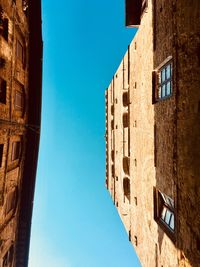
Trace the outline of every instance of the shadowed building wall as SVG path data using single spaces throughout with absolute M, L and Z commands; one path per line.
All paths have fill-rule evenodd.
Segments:
M 28 266 L 28 258 L 33 200 L 35 181 L 40 131 L 41 97 L 42 55 L 41 12 L 40 1 L 15 1 L 8 1 L 0 0 L 0 267 L 23 267 Z

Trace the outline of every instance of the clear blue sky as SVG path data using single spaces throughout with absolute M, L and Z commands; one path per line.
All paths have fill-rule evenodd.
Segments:
M 29 266 L 34 267 L 135 267 L 140 266 L 134 251 L 115 208 L 105 186 L 105 106 L 104 93 L 125 52 L 135 33 L 134 29 L 125 29 L 124 24 L 124 0 L 104 0 L 100 1 L 84 0 L 71 1 L 67 0 L 54 1 L 50 0 L 43 0 L 43 32 L 44 48 L 43 71 L 43 97 L 42 126 L 39 159 L 32 226 L 32 231 Z

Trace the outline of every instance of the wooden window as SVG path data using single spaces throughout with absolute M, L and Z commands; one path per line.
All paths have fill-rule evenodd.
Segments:
M 15 92 L 15 102 L 14 100 L 15 105 L 13 106 L 15 106 L 15 110 L 23 112 L 21 111 L 23 111 L 24 101 L 24 96 L 22 92 L 17 90 Z
M 12 161 L 19 159 L 20 151 L 20 141 L 16 141 L 18 142 L 13 142 L 12 145 L 11 160 Z
M 16 55 L 17 59 L 19 59 L 23 64 L 24 58 L 24 49 L 22 43 L 18 40 L 17 39 L 16 48 Z
M 174 200 L 165 194 L 155 189 L 154 190 L 154 218 L 166 233 L 171 237 L 173 237 L 173 234 L 175 230 L 175 211 Z
M 3 151 L 4 145 L 5 144 L 0 144 L 0 167 L 2 167 Z
M 5 104 L 6 104 L 6 93 L 7 89 L 6 91 L 7 85 L 7 84 L 5 80 L 1 78 L 0 79 L 0 103 Z
M 3 263 L 2 267 L 10 267 L 12 265 L 14 253 L 14 248 L 12 244 L 11 246 L 4 256 L 3 259 Z
M 14 211 L 16 207 L 17 201 L 17 188 L 16 186 L 13 190 L 8 193 L 6 200 L 5 214 L 7 215 L 9 212 L 13 210 Z
M 130 179 L 127 177 L 126 176 L 123 180 L 123 185 L 124 197 L 126 197 L 130 203 Z

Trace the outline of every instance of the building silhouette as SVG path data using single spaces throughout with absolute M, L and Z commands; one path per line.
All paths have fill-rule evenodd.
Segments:
M 40 132 L 41 100 L 42 62 L 42 45 L 41 22 L 41 4 L 39 0 L 30 1 L 26 0 L 0 0 L 0 267 L 28 267 L 28 259 L 31 223 L 36 172 Z
M 129 237 L 143 267 L 153 267 L 200 266 L 200 214 L 199 210 L 200 198 L 200 77 L 200 1 L 174 0 L 170 1 L 158 0 L 126 0 L 126 27 L 138 27 L 138 30 L 110 83 L 105 93 L 106 104 L 106 184 Z

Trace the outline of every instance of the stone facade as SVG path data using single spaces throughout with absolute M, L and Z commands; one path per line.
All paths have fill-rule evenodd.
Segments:
M 33 61 L 33 56 L 29 53 L 34 32 L 31 32 L 30 24 L 33 23 L 33 14 L 36 9 L 40 8 L 40 1 L 35 1 L 35 4 L 28 4 L 27 0 L 19 1 L 14 1 L 0 0 L 0 267 L 25 267 L 28 263 L 28 254 L 30 234 L 30 228 L 35 175 L 36 169 L 39 139 L 40 117 L 37 123 L 32 124 L 31 115 L 34 111 L 29 97 L 36 99 L 36 93 L 41 95 L 41 67 L 42 51 L 41 28 L 41 16 L 38 17 L 40 27 L 35 29 L 38 31 L 38 38 L 34 41 L 40 43 L 40 51 L 36 51 L 35 58 L 37 58 L 38 64 L 34 66 L 35 70 L 35 74 L 29 72 Z M 30 209 L 26 211 L 27 215 L 22 218 L 22 209 L 24 208 L 25 190 L 29 193 L 30 200 L 26 197 L 27 204 L 29 202 Z M 34 103 L 40 114 L 41 102 L 41 97 L 38 97 L 39 101 Z M 37 90 L 32 82 L 33 78 L 38 85 Z M 35 141 L 29 137 L 31 131 L 35 137 Z M 25 189 L 25 179 L 30 179 L 28 183 Z M 34 156 L 27 156 L 31 153 L 36 149 Z M 30 171 L 30 177 L 27 177 L 27 167 Z M 24 235 L 21 235 L 21 228 L 24 227 Z M 32 149 L 28 150 L 28 146 L 30 148 L 30 141 Z M 29 160 L 29 166 L 27 166 L 27 160 Z M 31 170 L 32 166 L 35 170 Z M 35 91 L 33 93 L 33 86 Z
M 106 185 L 117 208 L 126 230 L 143 266 L 148 267 L 200 266 L 200 215 L 198 211 L 200 196 L 199 187 L 200 167 L 200 125 L 199 121 L 200 103 L 200 95 L 199 91 L 200 79 L 199 49 L 200 45 L 200 28 L 199 23 L 200 3 L 194 1 L 188 2 L 184 0 L 167 2 L 163 0 L 142 1 L 139 28 L 109 86 L 106 93 Z M 126 21 L 131 20 L 131 25 L 138 20 L 131 19 L 131 12 Z

